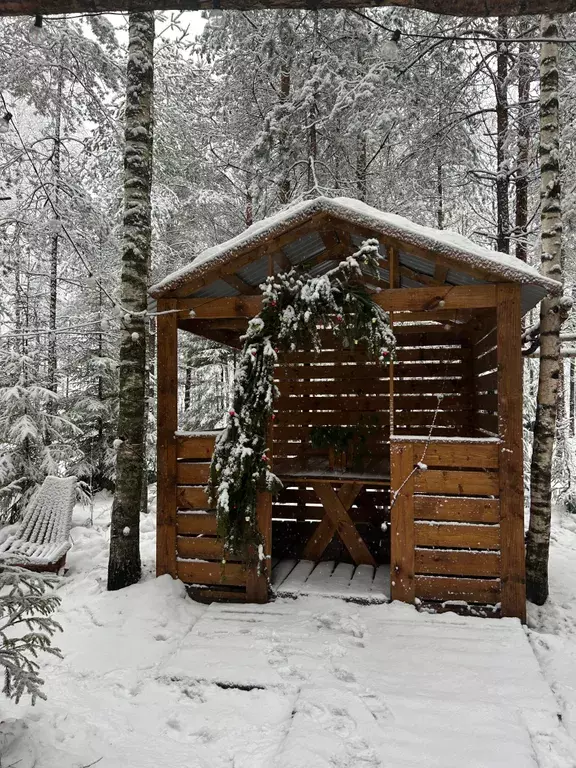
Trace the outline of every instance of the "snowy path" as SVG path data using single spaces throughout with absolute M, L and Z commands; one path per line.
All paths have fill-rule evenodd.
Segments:
M 269 606 L 212 606 L 193 627 L 184 645 L 166 662 L 169 676 L 185 684 L 197 680 L 244 687 L 255 686 L 295 694 L 294 717 L 272 764 L 280 768 L 346 766 L 508 766 L 547 765 L 545 759 L 551 748 L 556 760 L 548 765 L 569 765 L 561 760 L 563 734 L 557 720 L 557 705 L 543 677 L 521 626 L 515 621 L 464 619 L 451 616 L 422 616 L 406 606 L 357 606 L 323 598 L 302 598 L 296 601 L 280 600 Z
M 107 516 L 103 513 L 92 529 L 79 524 L 73 531 L 75 543 L 70 559 L 70 571 L 61 588 L 63 634 L 59 639 L 65 660 L 50 660 L 44 668 L 48 702 L 5 706 L 4 715 L 23 718 L 29 729 L 2 757 L 1 765 L 22 768 L 84 768 L 92 764 L 105 768 L 405 768 L 415 766 L 451 768 L 573 768 L 576 764 L 576 748 L 557 715 L 559 706 L 544 679 L 524 631 L 518 622 L 421 615 L 410 607 L 396 604 L 363 606 L 323 597 L 280 599 L 266 606 L 200 605 L 188 599 L 181 584 L 167 577 L 152 579 L 154 519 L 143 519 L 143 555 L 147 577 L 140 584 L 116 593 L 105 592 Z

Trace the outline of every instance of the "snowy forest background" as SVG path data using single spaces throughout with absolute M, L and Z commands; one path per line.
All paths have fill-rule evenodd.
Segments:
M 394 9 L 350 11 L 212 12 L 201 21 L 198 13 L 156 16 L 152 282 L 193 259 L 204 248 L 225 240 L 285 205 L 318 195 L 355 197 L 423 224 L 455 230 L 481 243 L 539 265 L 538 44 L 521 40 L 539 35 L 537 19 L 462 20 Z M 124 16 L 46 17 L 39 35 L 29 18 L 0 19 L 0 111 L 11 115 L 0 136 L 0 516 L 13 520 L 34 488 L 48 473 L 76 473 L 87 492 L 113 488 L 117 405 L 117 367 L 121 318 L 113 306 L 119 290 L 122 189 L 123 116 L 127 35 Z M 181 361 L 181 427 L 188 429 L 215 427 L 226 406 L 234 365 L 233 352 L 187 336 Z M 574 282 L 576 143 L 576 18 L 562 17 L 562 37 L 572 41 L 560 46 L 565 279 L 569 293 Z M 565 327 L 564 404 L 558 423 L 556 490 L 566 497 L 573 458 L 575 368 L 570 336 L 575 330 L 574 311 Z M 154 481 L 154 318 L 149 319 L 149 480 Z M 526 362 L 526 442 L 529 447 L 537 379 L 537 359 Z

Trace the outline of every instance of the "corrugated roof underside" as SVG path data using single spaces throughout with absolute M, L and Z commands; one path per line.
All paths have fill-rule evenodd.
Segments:
M 321 235 L 317 232 L 312 232 L 284 246 L 281 250 L 294 267 L 319 255 L 325 248 Z M 433 277 L 436 267 L 435 261 L 399 250 L 399 264 L 415 274 L 414 278 L 408 274 L 402 274 L 400 278 L 400 287 L 405 288 L 421 287 L 421 283 L 416 279 L 418 274 L 428 277 Z M 267 278 L 269 266 L 268 255 L 237 269 L 236 273 L 244 282 L 256 289 Z M 201 298 L 215 298 L 232 297 L 240 295 L 239 291 L 222 279 L 216 279 L 210 284 L 195 291 L 191 296 Z M 544 287 L 525 283 L 521 288 L 523 314 L 534 307 L 546 294 Z M 446 273 L 445 284 L 458 286 L 484 284 L 490 282 L 480 280 L 454 268 L 450 268 Z M 338 264 L 337 260 L 327 260 L 310 268 L 310 274 L 314 276 L 324 274 Z M 389 282 L 389 273 L 388 269 L 378 268 L 381 281 Z M 361 236 L 353 235 L 351 239 L 354 247 L 359 247 L 364 240 Z M 380 252 L 383 258 L 387 257 L 386 248 L 381 245 Z M 276 271 L 280 269 L 277 264 Z

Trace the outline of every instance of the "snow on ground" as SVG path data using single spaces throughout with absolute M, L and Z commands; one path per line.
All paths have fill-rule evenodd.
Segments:
M 182 585 L 167 577 L 154 579 L 154 516 L 146 515 L 142 523 L 143 582 L 114 594 L 105 591 L 110 500 L 104 496 L 97 502 L 91 526 L 88 509 L 76 508 L 68 572 L 60 588 L 64 633 L 57 639 L 65 659 L 47 659 L 44 669 L 48 702 L 5 704 L 4 716 L 21 718 L 28 728 L 1 755 L 1 765 L 22 768 L 164 768 L 411 768 L 417 766 L 451 768 L 496 768 L 500 766 L 556 768 L 576 767 L 576 559 L 576 520 L 563 518 L 556 527 L 553 554 L 553 601 L 544 609 L 531 611 L 528 637 L 517 621 L 422 615 L 405 605 L 363 606 L 327 598 L 282 599 L 265 606 L 199 605 L 188 598 Z

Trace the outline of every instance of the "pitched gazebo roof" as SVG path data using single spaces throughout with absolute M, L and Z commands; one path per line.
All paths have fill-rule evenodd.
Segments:
M 522 285 L 522 307 L 524 312 L 535 306 L 547 293 L 558 294 L 561 290 L 560 283 L 541 275 L 537 270 L 512 256 L 485 248 L 454 232 L 421 226 L 399 215 L 383 212 L 354 199 L 320 197 L 287 208 L 272 216 L 254 224 L 236 237 L 202 252 L 188 265 L 169 275 L 149 290 L 154 298 L 169 297 L 220 298 L 258 292 L 258 287 L 269 273 L 272 258 L 276 269 L 285 269 L 299 264 L 306 265 L 312 274 L 321 274 L 334 267 L 342 256 L 348 255 L 368 237 L 378 238 L 384 258 L 394 249 L 398 253 L 399 287 L 411 288 L 426 285 L 469 285 L 498 282 L 514 282 Z M 389 282 L 390 274 L 385 261 L 379 272 L 383 283 Z

